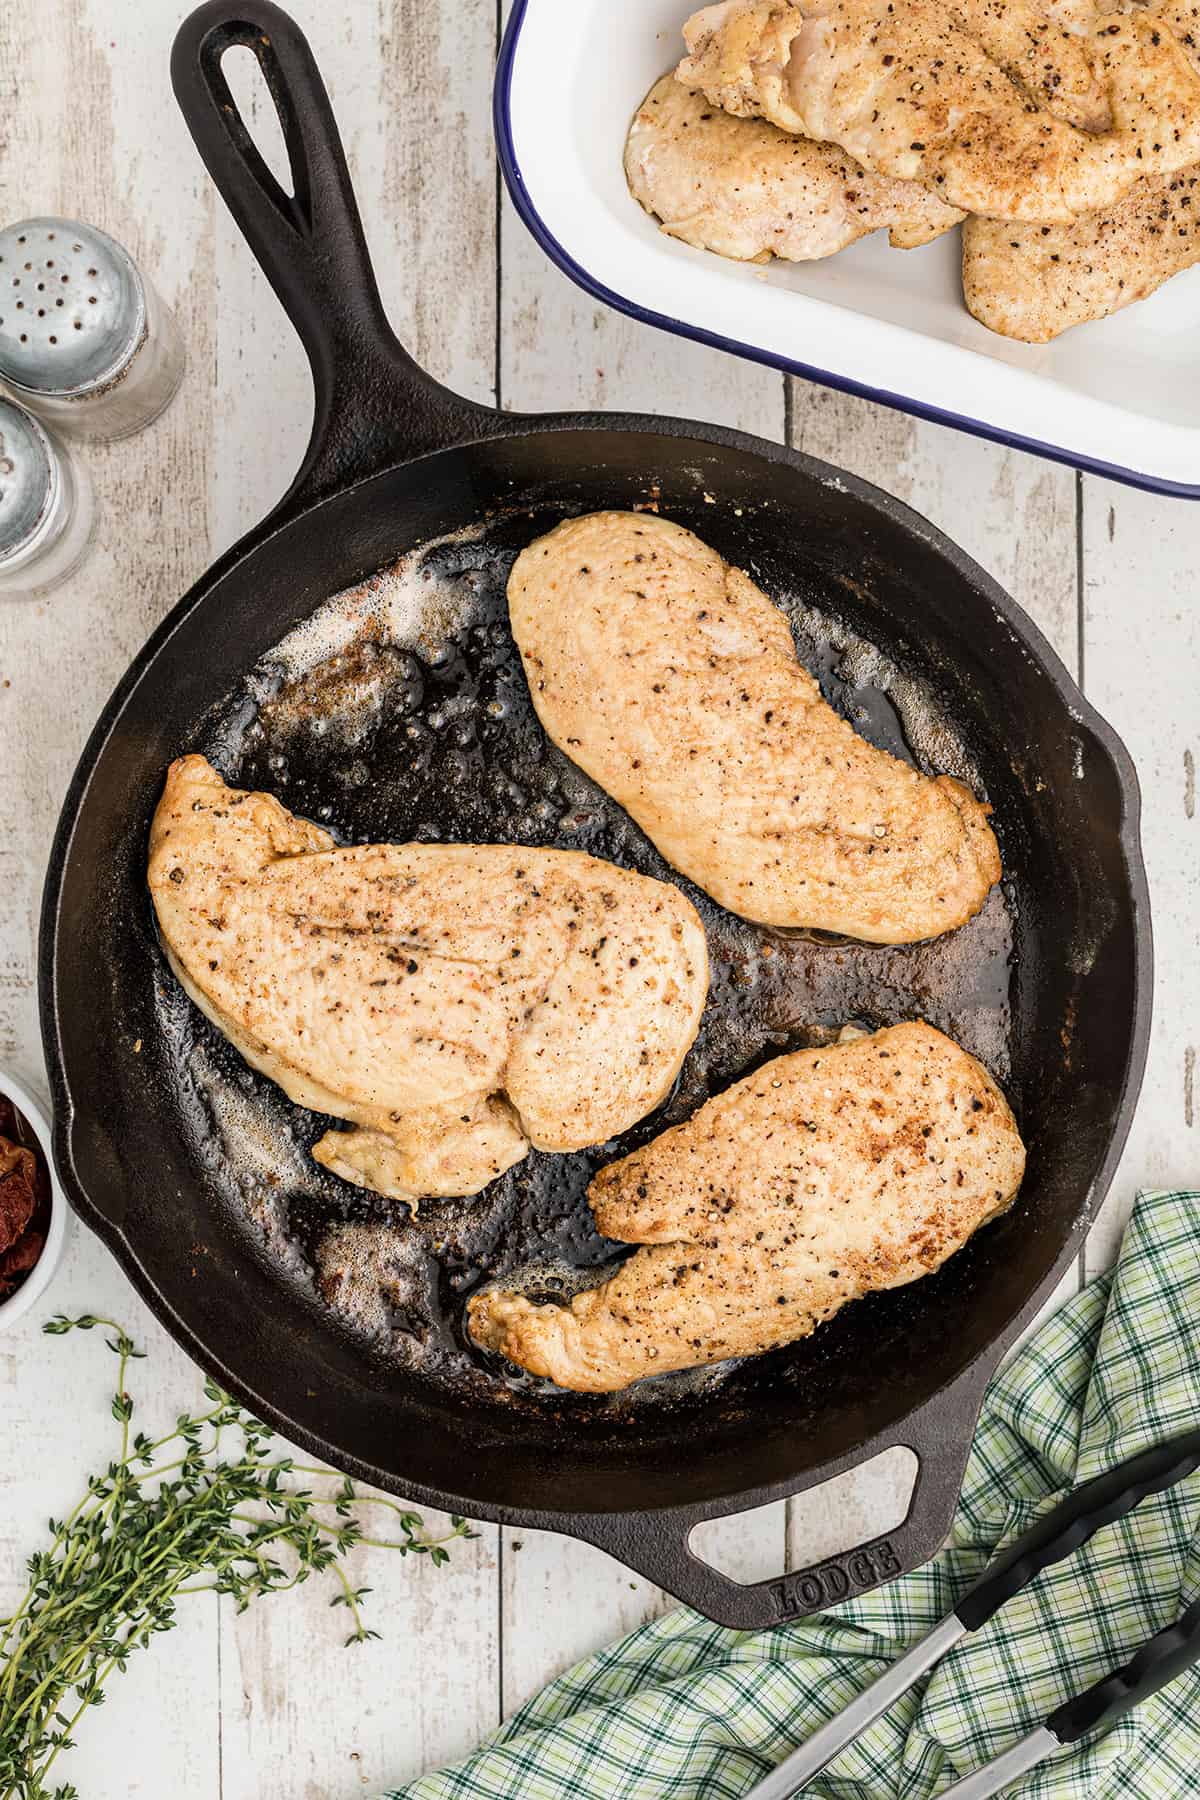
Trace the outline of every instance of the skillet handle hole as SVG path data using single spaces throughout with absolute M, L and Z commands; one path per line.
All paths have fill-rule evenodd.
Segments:
M 259 60 L 253 49 L 248 44 L 233 44 L 222 55 L 220 65 L 238 114 L 249 136 L 271 175 L 277 182 L 283 195 L 290 201 L 295 199 L 295 178 L 279 114 Z
M 869 1461 L 783 1502 L 774 1502 L 754 1510 L 706 1521 L 691 1531 L 690 1550 L 705 1563 L 737 1583 L 751 1584 L 820 1564 L 897 1530 L 909 1514 L 919 1466 L 917 1456 L 904 1445 L 894 1445 Z

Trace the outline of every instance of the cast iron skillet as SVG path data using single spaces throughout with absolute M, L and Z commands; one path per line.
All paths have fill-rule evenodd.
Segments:
M 172 58 L 175 91 L 205 163 L 303 339 L 315 377 L 315 425 L 302 469 L 282 504 L 183 598 L 135 660 L 94 730 L 67 797 L 52 854 L 41 927 L 41 1005 L 62 1178 L 77 1208 L 109 1244 L 165 1326 L 216 1377 L 291 1438 L 352 1473 L 432 1506 L 591 1540 L 715 1619 L 754 1628 L 805 1612 L 918 1564 L 936 1550 L 950 1520 L 982 1391 L 1002 1352 L 1074 1258 L 1120 1153 L 1143 1069 L 1150 1013 L 1151 938 L 1133 766 L 1030 621 L 977 566 L 922 519 L 877 489 L 784 448 L 716 427 L 638 416 L 502 416 L 451 395 L 419 371 L 393 338 L 381 308 L 329 102 L 304 37 L 268 0 L 213 0 L 184 23 Z M 1000 826 L 1018 940 L 1010 1000 L 1011 1082 L 1030 1149 L 1028 1178 L 1017 1208 L 926 1283 L 849 1310 L 825 1330 L 815 1364 L 801 1345 L 749 1366 L 698 1409 L 649 1408 L 621 1418 L 575 1405 L 528 1407 L 435 1391 L 411 1373 L 370 1363 L 317 1306 L 304 1303 L 232 1225 L 180 1124 L 155 1012 L 144 875 L 147 827 L 169 760 L 194 745 L 209 710 L 312 607 L 416 545 L 501 510 L 624 507 L 651 483 L 665 513 L 698 525 L 730 558 L 783 578 L 799 565 L 940 689 L 969 732 Z M 908 1519 L 891 1535 L 782 1580 L 743 1587 L 706 1566 L 688 1548 L 695 1525 L 812 1487 L 898 1443 L 914 1449 L 921 1467 Z M 222 53 L 237 44 L 253 50 L 280 110 L 296 194 L 285 196 L 251 142 L 220 71 Z

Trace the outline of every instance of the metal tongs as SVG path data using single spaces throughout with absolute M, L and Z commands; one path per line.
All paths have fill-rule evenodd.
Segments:
M 945 1618 L 840 1713 L 824 1725 L 744 1798 L 748 1800 L 792 1800 L 829 1761 L 887 1711 L 894 1701 L 958 1641 L 981 1628 L 1045 1569 L 1069 1557 L 1105 1526 L 1127 1515 L 1150 1495 L 1166 1491 L 1200 1467 L 1200 1430 L 1191 1430 L 1129 1460 L 1081 1486 L 997 1557 Z M 988 1800 L 1051 1754 L 1097 1729 L 1108 1728 L 1200 1658 L 1200 1599 L 1145 1644 L 1129 1662 L 1056 1709 L 1043 1724 L 997 1758 L 944 1791 L 938 1800 Z

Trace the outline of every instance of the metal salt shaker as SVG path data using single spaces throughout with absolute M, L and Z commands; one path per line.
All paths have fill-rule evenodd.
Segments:
M 94 513 L 91 488 L 84 470 L 32 415 L 0 397 L 0 597 L 40 594 L 64 581 L 78 568 L 91 540 Z
M 102 230 L 75 221 L 40 216 L 0 230 L 0 383 L 20 402 L 66 434 L 97 440 L 116 440 L 147 426 L 167 405 L 179 386 L 184 366 L 183 345 L 172 315 L 126 251 Z

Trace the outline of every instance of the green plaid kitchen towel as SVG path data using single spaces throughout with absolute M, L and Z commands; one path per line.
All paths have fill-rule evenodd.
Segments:
M 535 1697 L 471 1758 L 399 1791 L 399 1800 L 736 1800 L 938 1620 L 995 1553 L 1082 1480 L 1200 1421 L 1200 1192 L 1156 1192 L 1140 1196 L 1115 1272 L 1095 1281 L 1044 1324 L 989 1387 L 949 1545 L 931 1564 L 881 1590 L 789 1627 L 751 1635 L 717 1627 L 679 1609 L 577 1665 Z M 966 1640 L 804 1791 L 821 1800 L 927 1800 L 1013 1743 L 1067 1697 L 1107 1672 L 1200 1595 L 1200 1478 L 1199 1474 L 1097 1535 L 1090 1546 L 1039 1579 L 984 1629 Z M 1200 1668 L 1186 1673 L 1104 1736 L 1063 1750 L 1008 1791 L 1029 1800 L 1179 1800 L 1200 1793 Z

